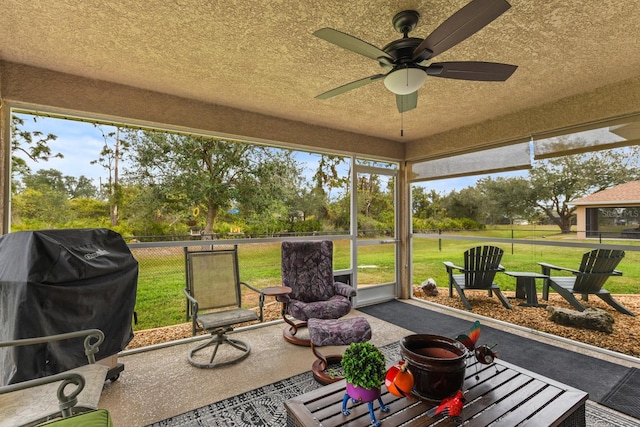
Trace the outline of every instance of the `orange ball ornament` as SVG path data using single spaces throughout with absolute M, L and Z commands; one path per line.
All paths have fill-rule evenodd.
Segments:
M 385 377 L 385 385 L 388 391 L 392 394 L 399 397 L 409 397 L 414 385 L 414 377 L 412 373 L 408 368 L 408 363 L 403 360 L 398 362 L 398 364 L 391 367 L 388 370 Z

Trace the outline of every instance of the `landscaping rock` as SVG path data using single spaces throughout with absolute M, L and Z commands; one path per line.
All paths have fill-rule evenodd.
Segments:
M 614 320 L 612 316 L 602 309 L 596 308 L 588 308 L 581 312 L 553 306 L 547 306 L 547 318 L 552 321 L 558 324 L 584 329 L 594 330 L 604 332 L 609 334 L 613 332 L 613 326 Z
M 423 292 L 426 296 L 430 296 L 432 297 L 437 296 L 439 291 L 438 290 L 437 285 L 434 279 L 433 278 L 429 278 L 421 284 L 421 287 Z

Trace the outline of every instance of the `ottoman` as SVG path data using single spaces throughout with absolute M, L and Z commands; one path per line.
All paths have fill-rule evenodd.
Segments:
M 363 342 L 371 339 L 372 333 L 370 325 L 365 317 L 350 317 L 352 318 L 334 319 L 318 319 L 312 318 L 308 320 L 307 325 L 310 338 L 312 351 L 317 359 L 312 366 L 312 372 L 315 379 L 322 384 L 326 385 L 344 379 L 342 375 L 327 373 L 326 371 L 329 364 L 339 364 L 343 356 L 339 355 L 323 356 L 317 347 L 326 346 L 333 346 L 348 345 L 354 342 Z

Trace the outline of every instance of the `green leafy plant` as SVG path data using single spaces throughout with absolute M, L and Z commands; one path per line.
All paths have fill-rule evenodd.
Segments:
M 375 346 L 368 342 L 361 342 L 359 343 L 351 343 L 344 353 L 342 357 L 341 363 L 346 381 L 356 386 L 368 389 L 379 387 L 383 384 L 386 372 L 386 362 L 384 354 Z

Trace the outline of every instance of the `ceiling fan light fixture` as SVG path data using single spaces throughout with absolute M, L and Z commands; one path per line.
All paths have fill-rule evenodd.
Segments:
M 427 77 L 427 73 L 422 69 L 414 67 L 403 67 L 395 70 L 389 73 L 384 79 L 384 84 L 388 90 L 398 95 L 406 95 L 417 91 L 424 83 Z

